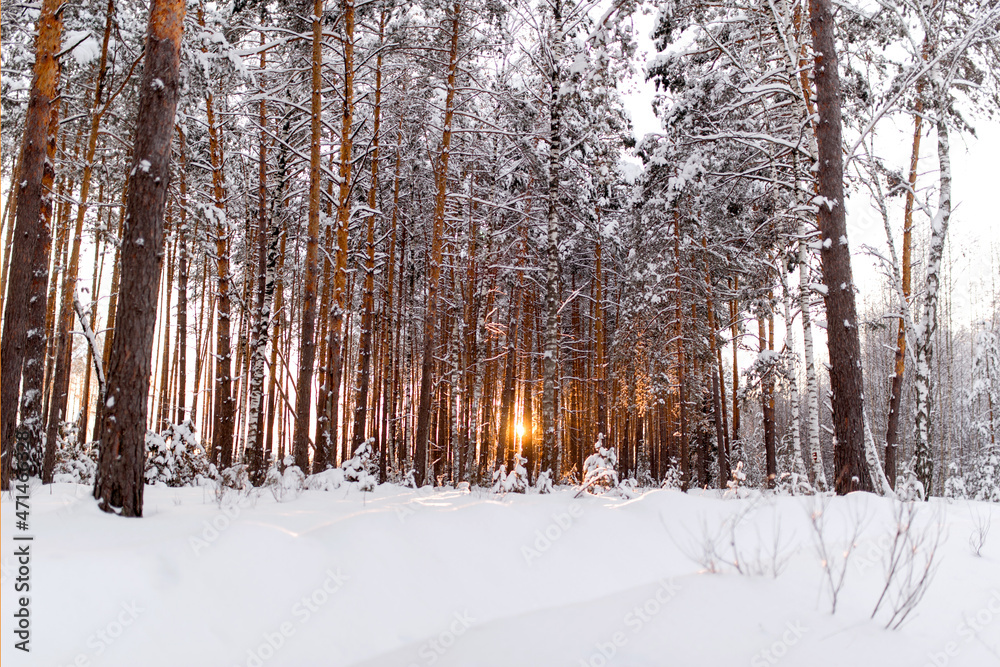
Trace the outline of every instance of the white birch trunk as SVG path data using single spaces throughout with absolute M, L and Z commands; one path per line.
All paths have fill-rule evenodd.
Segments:
M 938 209 L 931 221 L 931 234 L 926 277 L 926 292 L 922 317 L 916 328 L 917 338 L 915 372 L 915 410 L 914 469 L 918 479 L 924 487 L 925 498 L 930 494 L 933 480 L 933 458 L 931 450 L 932 424 L 932 401 L 933 379 L 930 371 L 933 358 L 933 339 L 936 332 L 941 263 L 951 212 L 951 172 L 949 135 L 945 115 L 946 93 L 945 86 L 938 82 L 935 88 L 939 100 L 936 120 L 937 148 L 939 163 L 939 194 Z

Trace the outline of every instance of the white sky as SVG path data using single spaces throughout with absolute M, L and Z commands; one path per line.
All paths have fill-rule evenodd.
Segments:
M 951 156 L 953 172 L 953 212 L 948 238 L 953 280 L 952 298 L 956 323 L 965 323 L 988 314 L 981 297 L 992 293 L 992 283 L 1000 272 L 1000 206 L 997 202 L 998 191 L 996 161 L 1000 151 L 1000 122 L 980 122 L 976 136 L 951 134 Z M 886 235 L 880 214 L 866 196 L 855 196 L 847 202 L 849 240 L 852 252 L 855 281 L 860 290 L 862 302 L 875 300 L 886 287 L 875 259 L 863 250 L 863 246 L 870 246 L 887 255 Z M 654 86 L 644 80 L 642 71 L 619 86 L 633 121 L 636 138 L 663 129 L 652 109 Z M 908 172 L 913 122 L 907 117 L 901 117 L 899 129 L 891 122 L 881 123 L 876 141 L 876 149 L 886 165 L 904 174 Z M 921 159 L 917 189 L 933 185 L 937 180 L 936 136 L 932 130 L 924 133 L 921 146 Z M 644 62 L 656 52 L 649 36 L 655 16 L 637 14 L 634 22 L 640 47 L 637 59 Z M 897 197 L 890 200 L 890 215 L 894 223 L 894 239 L 898 248 L 901 241 L 903 198 Z M 920 255 L 915 250 L 914 261 L 920 261 Z M 929 204 L 936 206 L 936 193 Z M 918 226 L 918 243 L 922 231 Z

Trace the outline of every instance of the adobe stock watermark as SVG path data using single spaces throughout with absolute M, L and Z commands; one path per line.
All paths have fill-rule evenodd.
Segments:
M 927 653 L 928 661 L 924 663 L 924 667 L 945 667 L 951 663 L 952 659 L 958 657 L 961 653 L 963 644 L 968 644 L 978 637 L 980 633 L 1000 616 L 1000 589 L 993 589 L 989 598 L 985 605 L 978 610 L 971 617 L 963 614 L 963 620 L 955 627 L 955 634 L 964 641 L 950 641 L 945 644 L 942 650 Z
M 672 578 L 659 581 L 659 585 L 653 594 L 640 604 L 635 606 L 624 615 L 622 623 L 625 628 L 614 632 L 606 641 L 594 643 L 594 649 L 587 658 L 581 658 L 578 663 L 579 667 L 605 667 L 617 656 L 621 648 L 628 643 L 630 636 L 635 636 L 643 630 L 682 589 Z
M 222 533 L 232 526 L 234 521 L 242 514 L 239 506 L 235 504 L 224 508 L 210 520 L 203 520 L 202 528 L 198 535 L 192 535 L 189 539 L 189 543 L 195 555 L 199 556 L 207 549 L 218 540 Z
M 564 512 L 559 512 L 551 515 L 551 521 L 543 528 L 535 530 L 535 538 L 531 545 L 522 545 L 521 554 L 529 566 L 552 547 L 569 529 L 575 525 L 583 514 L 582 505 L 573 504 Z
M 145 610 L 134 602 L 122 603 L 119 611 L 114 618 L 87 638 L 85 644 L 88 650 L 77 654 L 71 662 L 65 664 L 65 667 L 89 667 L 93 664 L 93 659 L 100 657 L 122 636 L 127 628 L 133 625 L 138 618 Z
M 321 585 L 294 603 L 291 609 L 291 614 L 297 621 L 299 626 L 306 624 L 343 586 L 350 577 L 342 573 L 339 569 L 326 569 L 326 577 Z M 274 630 L 261 634 L 262 641 L 246 651 L 246 657 L 244 663 L 237 663 L 235 667 L 261 667 L 277 653 L 297 631 L 297 625 L 289 620 L 281 623 Z
M 421 509 L 427 506 L 420 500 L 430 497 L 434 495 L 434 487 L 420 487 L 414 490 L 414 494 L 418 496 L 404 503 L 395 505 L 393 509 L 400 524 L 405 524 L 408 519 L 418 512 L 414 507 Z
M 789 651 L 793 646 L 797 645 L 809 628 L 805 627 L 798 621 L 790 621 L 785 624 L 785 629 L 781 636 L 769 645 L 755 654 L 750 661 L 751 667 L 767 667 L 777 664 Z
M 863 573 L 873 566 L 883 566 L 883 556 L 892 549 L 895 535 L 894 531 L 892 532 L 884 532 L 875 540 L 869 541 L 863 551 L 859 551 L 858 557 L 855 562 L 855 566 L 859 573 Z
M 475 620 L 466 610 L 461 613 L 455 612 L 452 619 L 447 628 L 422 644 L 418 650 L 418 656 L 422 662 L 419 663 L 410 663 L 409 667 L 429 666 L 434 664 L 454 646 L 460 637 L 464 635 L 474 624 Z

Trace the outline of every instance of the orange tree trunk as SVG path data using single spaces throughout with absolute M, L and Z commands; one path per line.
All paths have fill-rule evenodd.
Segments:
M 183 0 L 153 0 L 150 10 L 134 152 L 135 156 L 125 214 L 128 223 L 122 242 L 122 279 L 118 318 L 119 330 L 113 341 L 110 358 L 106 406 L 103 414 L 102 437 L 94 494 L 102 510 L 132 517 L 142 516 L 144 446 L 157 294 L 163 251 L 163 221 L 170 174 L 170 152 L 179 87 L 178 74 L 185 8 Z
M 43 337 L 50 242 L 50 231 L 43 213 L 43 200 L 51 198 L 42 181 L 52 181 L 52 162 L 46 159 L 49 145 L 54 144 L 58 123 L 58 89 L 60 69 L 56 53 L 60 50 L 62 24 L 60 12 L 61 4 L 56 0 L 44 0 L 39 18 L 33 81 L 27 111 L 15 221 L 15 235 L 12 249 L 0 355 L 3 359 L 0 381 L 0 412 L 2 416 L 2 490 L 8 490 L 12 470 L 19 392 L 22 381 L 22 367 L 25 366 L 23 420 L 33 431 L 26 435 L 28 446 L 37 450 L 41 444 L 41 406 L 45 345 Z M 27 373 L 31 366 L 37 366 L 37 373 Z M 28 375 L 39 375 L 29 382 Z

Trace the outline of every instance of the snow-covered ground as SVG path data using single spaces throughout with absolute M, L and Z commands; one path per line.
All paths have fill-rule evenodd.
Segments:
M 941 528 L 935 577 L 925 597 L 897 631 L 884 628 L 895 606 L 890 598 L 872 618 L 896 530 L 893 501 L 864 494 L 831 498 L 783 497 L 720 498 L 718 494 L 653 491 L 632 499 L 575 496 L 565 488 L 550 495 L 494 495 L 484 491 L 414 490 L 385 485 L 368 494 L 352 489 L 308 492 L 279 504 L 269 492 L 219 503 L 210 489 L 146 487 L 145 519 L 123 519 L 98 512 L 87 487 L 61 484 L 36 488 L 31 499 L 31 653 L 12 650 L 15 611 L 14 502 L 3 497 L 3 665 L 119 665 L 129 667 L 415 666 L 520 667 L 850 665 L 975 666 L 1000 665 L 1000 512 L 997 505 L 937 500 L 920 505 L 909 536 L 926 539 L 916 553 L 915 577 Z M 836 575 L 857 520 L 862 522 L 834 614 L 810 514 L 821 510 L 831 567 Z M 977 557 L 969 541 L 991 517 L 994 527 Z M 705 541 L 714 543 L 715 564 L 706 555 Z

